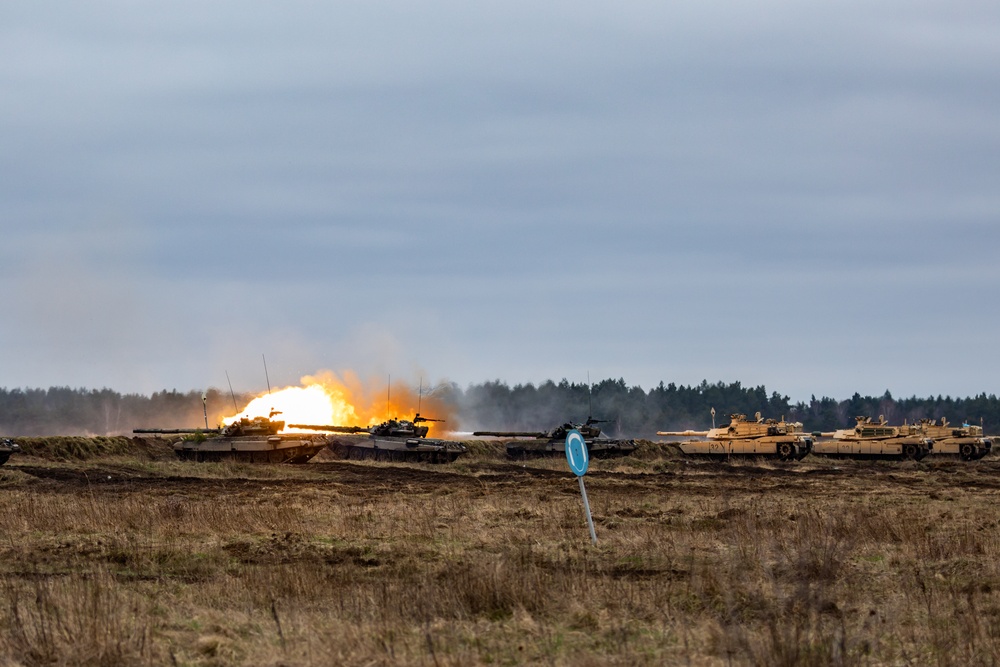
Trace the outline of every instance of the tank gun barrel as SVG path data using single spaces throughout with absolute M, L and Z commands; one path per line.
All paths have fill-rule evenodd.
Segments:
M 471 435 L 476 436 L 508 437 L 533 437 L 538 438 L 546 436 L 545 432 L 516 432 L 512 431 L 508 432 L 494 431 L 476 431 Z
M 436 419 L 423 417 L 418 414 L 414 417 L 413 422 L 414 424 L 418 423 L 427 422 L 439 422 L 443 423 L 446 420 L 440 419 Z
M 305 430 L 325 431 L 329 432 L 350 434 L 361 433 L 370 433 L 369 427 L 351 426 L 323 425 L 303 424 L 291 424 L 287 427 Z
M 208 434 L 217 434 L 221 433 L 221 429 L 167 429 L 145 428 L 139 428 L 132 431 L 135 434 L 195 434 L 199 433 Z
M 709 431 L 702 431 L 686 430 L 684 431 L 657 431 L 655 435 L 662 436 L 683 436 L 706 437 L 709 433 Z

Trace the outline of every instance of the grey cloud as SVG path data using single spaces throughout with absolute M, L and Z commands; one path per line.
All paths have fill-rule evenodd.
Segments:
M 0 153 L 0 213 L 6 240 L 0 254 L 18 270 L 3 277 L 0 303 L 20 320 L 1 329 L 0 385 L 109 384 L 125 390 L 196 386 L 267 351 L 289 379 L 325 367 L 354 367 L 376 373 L 413 364 L 464 383 L 499 376 L 514 382 L 601 372 L 647 385 L 660 381 L 740 380 L 788 393 L 980 391 L 997 372 L 984 333 L 998 324 L 988 309 L 1000 281 L 993 256 L 998 240 L 997 29 L 1000 10 L 985 2 L 806 5 L 715 2 L 686 6 L 495 3 L 419 5 L 391 3 L 184 3 L 154 8 L 114 1 L 69 6 L 14 1 L 0 10 Z M 982 325 L 970 330 L 918 315 L 928 310 L 976 314 Z M 108 328 L 85 321 L 61 327 L 60 315 L 98 314 Z M 111 230 L 91 226 L 109 214 L 128 221 Z M 159 307 L 178 314 L 184 324 L 160 320 Z

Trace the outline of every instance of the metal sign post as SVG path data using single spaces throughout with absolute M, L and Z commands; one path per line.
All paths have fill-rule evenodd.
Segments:
M 598 543 L 583 478 L 589 466 L 589 456 L 585 441 L 578 430 L 572 429 L 567 433 L 565 445 L 565 452 L 570 469 L 578 478 L 586 517 L 592 542 L 595 546 Z

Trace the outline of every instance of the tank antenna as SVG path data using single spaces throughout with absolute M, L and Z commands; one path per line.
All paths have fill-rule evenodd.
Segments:
M 422 392 L 422 375 L 419 380 L 418 391 L 418 408 L 416 414 L 418 417 L 420 413 L 421 404 Z
M 269 381 L 268 373 L 267 371 L 266 360 L 263 354 L 262 355 L 262 359 L 264 367 L 265 373 L 266 382 L 267 382 L 268 392 L 269 396 L 271 393 L 271 389 Z
M 231 381 L 228 375 L 228 371 L 225 371 L 231 394 L 234 406 L 234 410 L 239 414 L 239 409 L 238 409 L 234 392 L 232 388 Z
M 592 386 L 591 384 L 589 370 L 587 371 L 588 389 L 588 423 L 592 418 Z
M 391 419 L 390 408 L 391 383 L 391 374 L 387 374 L 388 381 L 387 382 L 387 419 Z
M 206 430 L 208 430 L 207 407 L 207 394 L 203 391 L 202 398 L 203 402 L 203 406 L 205 425 Z

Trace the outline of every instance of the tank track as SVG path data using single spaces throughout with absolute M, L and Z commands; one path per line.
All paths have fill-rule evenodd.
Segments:
M 212 451 L 180 450 L 176 451 L 179 458 L 183 460 L 201 462 L 218 462 L 229 461 L 246 463 L 305 464 L 326 446 L 324 445 L 316 445 L 308 447 L 293 449 L 262 451 Z
M 331 442 L 328 447 L 343 459 L 348 460 L 369 460 L 387 462 L 431 463 L 436 464 L 454 462 L 464 451 L 427 451 L 394 449 L 346 444 L 337 442 Z

